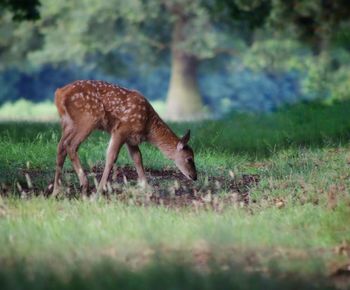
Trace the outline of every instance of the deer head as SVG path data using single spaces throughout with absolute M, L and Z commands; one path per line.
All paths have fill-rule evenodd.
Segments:
M 177 145 L 175 154 L 174 159 L 175 163 L 178 168 L 188 179 L 195 180 L 197 179 L 197 174 L 195 165 L 194 160 L 194 156 L 193 151 L 189 145 L 187 145 L 188 142 L 190 138 L 190 130 L 188 130 L 186 134 L 181 138 Z

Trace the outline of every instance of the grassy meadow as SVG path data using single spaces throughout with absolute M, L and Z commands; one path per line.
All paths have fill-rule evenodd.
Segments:
M 230 289 L 346 289 L 350 284 L 348 272 L 343 268 L 349 265 L 350 253 L 350 146 L 350 102 L 343 102 L 327 106 L 319 104 L 300 104 L 268 114 L 254 115 L 235 113 L 221 120 L 210 120 L 198 123 L 170 124 L 177 134 L 183 134 L 187 128 L 191 128 L 192 136 L 190 143 L 194 150 L 199 179 L 196 183 L 185 182 L 177 173 L 174 165 L 163 157 L 159 151 L 147 144 L 140 146 L 151 187 L 140 190 L 130 174 L 132 164 L 124 148 L 114 169 L 116 184 L 106 196 L 80 198 L 78 181 L 67 158 L 64 179 L 68 194 L 55 199 L 47 197 L 53 181 L 57 143 L 60 137 L 59 125 L 55 122 L 0 122 L 0 289 Z M 103 166 L 108 139 L 107 134 L 95 131 L 80 148 L 79 155 L 89 175 L 91 187 Z M 158 172 L 168 172 L 167 174 L 154 176 Z M 191 191 L 191 199 L 183 199 Z M 255 182 L 245 182 L 253 177 Z

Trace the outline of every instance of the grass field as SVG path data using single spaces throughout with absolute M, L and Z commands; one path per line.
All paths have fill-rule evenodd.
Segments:
M 142 145 L 144 161 L 152 188 L 142 190 L 135 185 L 135 172 L 124 149 L 110 178 L 114 189 L 103 197 L 80 198 L 78 182 L 70 163 L 66 162 L 65 180 L 67 195 L 58 199 L 47 198 L 54 175 L 56 148 L 60 133 L 58 123 L 0 122 L 0 289 L 230 289 L 345 289 L 350 286 L 350 205 L 350 147 L 350 103 L 341 103 L 326 107 L 318 104 L 299 105 L 266 115 L 233 114 L 222 120 L 171 125 L 179 135 L 190 127 L 200 180 L 194 183 L 183 180 L 172 164 L 162 157 L 161 153 L 147 144 Z M 108 135 L 96 131 L 81 147 L 79 153 L 88 172 L 92 191 L 103 166 Z

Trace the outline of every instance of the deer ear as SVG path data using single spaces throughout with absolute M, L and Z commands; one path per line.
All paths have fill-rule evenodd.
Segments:
M 186 133 L 181 139 L 178 143 L 177 145 L 177 149 L 178 151 L 182 150 L 189 141 L 190 137 L 190 131 L 189 129 Z

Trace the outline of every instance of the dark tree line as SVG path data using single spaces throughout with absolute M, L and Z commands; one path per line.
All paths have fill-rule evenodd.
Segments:
M 39 0 L 0 0 L 0 9 L 3 10 L 10 10 L 13 14 L 14 21 L 15 20 L 36 20 L 40 18 L 39 9 L 38 11 L 40 4 Z

